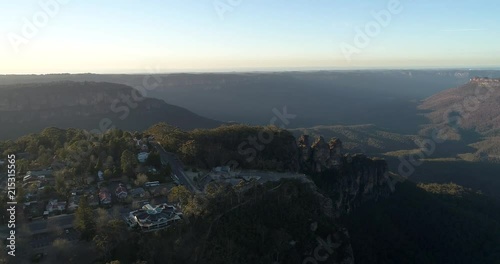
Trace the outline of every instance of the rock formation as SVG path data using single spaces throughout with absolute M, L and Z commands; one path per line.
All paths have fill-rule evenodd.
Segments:
M 338 217 L 351 212 L 357 206 L 364 202 L 371 200 L 375 200 L 382 196 L 388 195 L 391 191 L 388 173 L 388 164 L 383 160 L 369 158 L 362 154 L 353 155 L 344 153 L 342 146 L 342 142 L 338 139 L 334 138 L 327 143 L 323 137 L 319 137 L 311 145 L 309 136 L 305 135 L 300 137 L 298 141 L 299 153 L 299 162 L 303 171 L 316 177 L 320 189 L 332 199 L 330 206 L 328 201 L 325 201 L 325 207 L 331 207 L 331 216 Z

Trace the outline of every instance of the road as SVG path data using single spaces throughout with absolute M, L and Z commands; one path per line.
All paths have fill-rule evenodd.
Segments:
M 73 226 L 73 222 L 75 218 L 74 214 L 65 214 L 58 216 L 50 217 L 47 219 L 41 219 L 33 220 L 33 222 L 30 222 L 25 225 L 27 225 L 29 229 L 31 234 L 45 233 L 50 231 L 50 229 L 54 227 L 58 227 L 66 229 L 66 228 L 70 228 Z
M 184 168 L 180 160 L 176 156 L 175 154 L 168 152 L 157 142 L 153 143 L 153 144 L 160 154 L 162 165 L 170 164 L 172 171 L 172 175 L 176 175 L 179 180 L 179 183 L 187 188 L 192 192 L 197 193 L 202 193 L 194 184 L 190 178 L 186 176 L 184 172 Z

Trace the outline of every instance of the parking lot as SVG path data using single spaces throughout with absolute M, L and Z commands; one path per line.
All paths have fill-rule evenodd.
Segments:
M 65 239 L 71 242 L 72 241 L 78 241 L 80 236 L 79 232 L 73 229 L 74 228 L 68 228 L 70 229 L 61 230 L 61 234 L 48 233 L 44 233 L 36 234 L 31 237 L 31 240 L 30 245 L 31 245 L 33 249 L 39 249 L 44 248 L 48 246 L 51 246 L 54 241 L 59 238 L 61 239 Z

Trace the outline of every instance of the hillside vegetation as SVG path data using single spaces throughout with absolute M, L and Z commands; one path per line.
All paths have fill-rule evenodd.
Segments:
M 168 104 L 161 100 L 143 97 L 139 92 L 126 85 L 110 83 L 82 82 L 55 82 L 51 83 L 9 85 L 0 86 L 0 120 L 2 124 L 0 128 L 0 139 L 13 139 L 26 134 L 39 132 L 45 128 L 51 126 L 62 128 L 78 128 L 103 132 L 112 128 L 125 129 L 133 131 L 141 131 L 152 125 L 163 121 L 187 130 L 198 128 L 207 128 L 216 127 L 223 123 L 199 116 L 183 108 Z
M 409 181 L 398 185 L 395 193 L 390 197 L 376 203 L 366 204 L 345 220 L 350 232 L 356 263 L 373 264 L 426 263 L 431 264 L 454 263 L 482 264 L 487 263 L 500 263 L 500 207 L 498 203 L 488 198 L 453 184 L 439 185 L 433 184 L 417 186 Z
M 335 126 L 318 126 L 310 128 L 306 128 L 288 129 L 297 137 L 304 134 L 314 137 L 321 136 L 328 138 L 337 138 L 341 140 L 345 149 L 350 152 L 357 152 L 371 154 L 377 154 L 404 149 L 411 149 L 417 147 L 415 140 L 421 138 L 413 135 L 404 135 L 387 131 L 374 125 L 361 125 L 347 126 L 337 125 Z

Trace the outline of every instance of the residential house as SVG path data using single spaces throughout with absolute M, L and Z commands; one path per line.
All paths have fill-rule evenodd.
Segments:
M 28 171 L 26 175 L 29 176 L 36 177 L 44 175 L 45 176 L 52 176 L 53 171 L 50 169 L 46 169 L 44 170 L 36 170 Z
M 112 199 L 111 194 L 107 188 L 101 188 L 99 192 L 99 201 L 100 205 L 107 206 L 111 205 L 112 201 Z
M 70 197 L 68 206 L 68 210 L 73 211 L 74 211 L 78 208 L 79 204 L 80 197 L 79 195 L 75 195 Z
M 128 194 L 126 187 L 122 184 L 119 184 L 119 185 L 115 191 L 115 196 L 116 194 L 117 198 L 122 200 L 127 198 Z
M 147 152 L 142 152 L 138 154 L 138 157 L 137 157 L 140 163 L 145 163 L 149 156 L 149 153 Z
M 132 140 L 137 144 L 135 145 L 140 146 L 142 144 L 142 140 L 135 138 Z
M 66 208 L 66 201 L 60 202 L 56 199 L 54 199 L 49 201 L 46 207 L 46 211 L 50 212 L 48 213 L 57 212 L 61 212 L 65 210 Z
M 182 214 L 173 206 L 166 204 L 162 204 L 155 207 L 149 204 L 145 204 L 141 209 L 130 212 L 128 217 L 125 219 L 130 228 L 137 228 L 144 232 L 153 231 L 163 229 L 168 227 L 172 224 L 182 219 Z
M 138 197 L 142 198 L 146 196 L 146 193 L 144 189 L 142 188 L 138 188 L 130 190 L 130 192 L 129 192 L 131 196 L 135 198 L 140 198 Z
M 102 171 L 98 171 L 98 180 L 100 181 L 104 181 L 104 173 Z
M 231 170 L 229 166 L 222 166 L 218 167 L 215 167 L 213 170 L 213 172 L 218 173 L 230 173 Z
M 99 199 L 98 195 L 93 194 L 89 194 L 87 197 L 89 206 L 93 207 L 97 207 L 99 204 Z
M 230 174 L 231 170 L 229 166 L 220 166 L 222 167 L 217 167 L 213 168 L 211 173 L 217 175 L 219 177 L 221 177 L 228 178 L 232 176 Z

